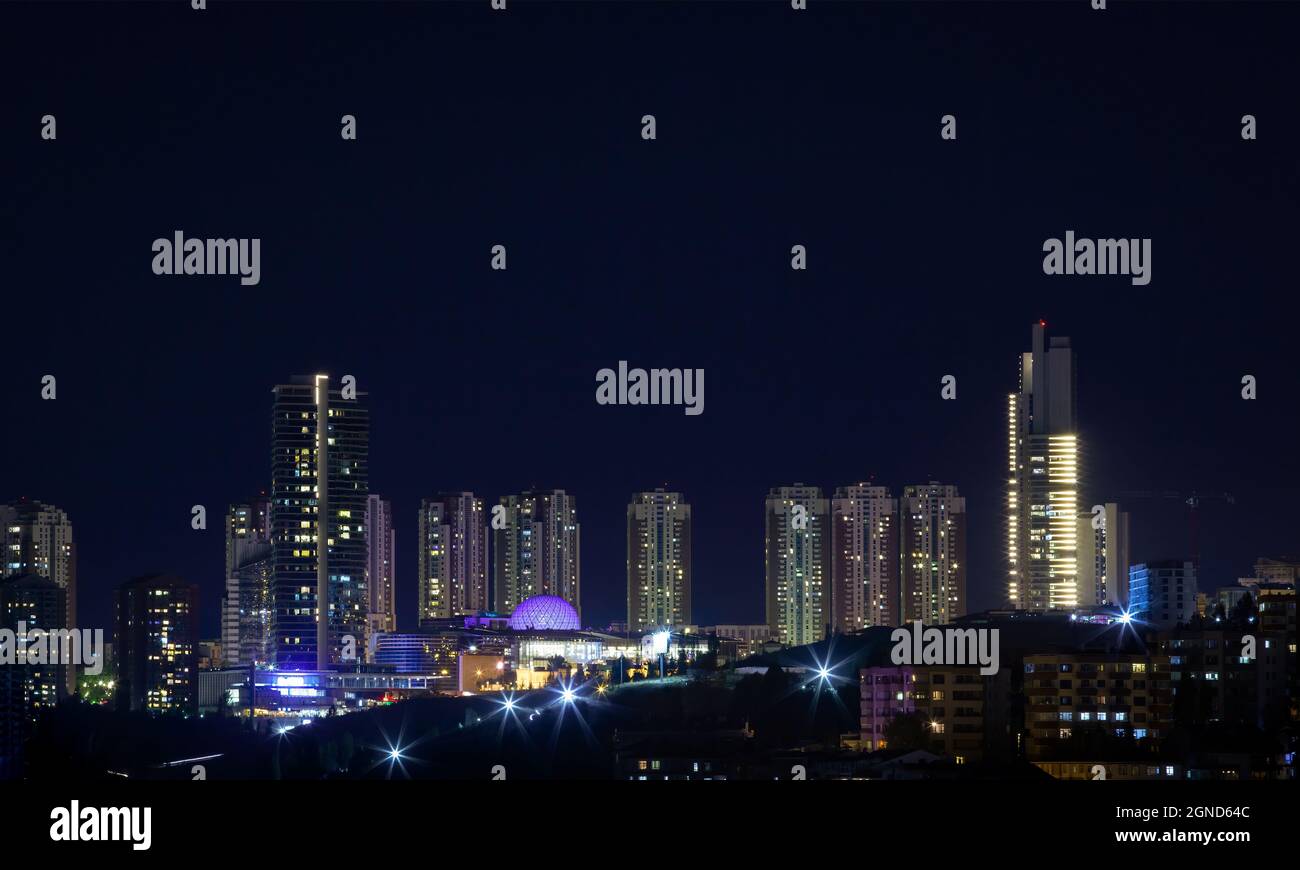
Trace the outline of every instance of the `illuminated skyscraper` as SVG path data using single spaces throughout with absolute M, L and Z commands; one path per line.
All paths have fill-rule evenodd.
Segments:
M 827 587 L 830 575 L 829 503 L 820 488 L 797 483 L 791 486 L 773 488 L 767 495 L 765 509 L 766 607 L 767 621 L 773 636 L 786 645 L 799 645 L 816 642 L 825 637 L 832 616 Z
M 877 626 L 899 625 L 899 544 L 898 503 L 885 487 L 858 484 L 838 488 L 832 501 L 832 556 L 831 567 L 832 589 L 832 624 L 835 630 L 846 633 Z
M 431 621 L 490 610 L 487 583 L 487 531 L 483 501 L 469 491 L 442 494 L 422 502 L 418 522 L 419 621 L 423 625 Z
M 580 613 L 580 527 L 576 519 L 576 499 L 562 490 L 545 490 L 501 497 L 499 503 L 502 527 L 493 522 L 493 549 L 496 610 L 508 614 L 524 600 L 535 595 L 555 595 L 567 601 Z
M 0 565 L 0 578 L 24 574 L 35 574 L 49 579 L 66 592 L 66 614 L 64 626 L 75 629 L 77 613 L 76 596 L 77 591 L 76 550 L 72 525 L 64 511 L 54 506 L 26 499 L 21 499 L 7 505 L 0 505 L 0 542 L 3 546 Z M 66 674 L 66 687 L 69 694 L 76 691 L 75 674 L 70 667 Z
M 393 524 L 391 502 L 372 493 L 367 499 L 366 526 L 367 563 L 366 584 L 369 603 L 369 630 L 371 632 L 396 632 L 395 589 L 395 530 Z
M 242 542 L 270 540 L 270 499 L 263 493 L 246 503 L 230 505 L 226 516 L 225 531 L 226 575 L 231 577 L 240 563 L 246 561 L 246 557 L 240 551 Z
M 902 520 L 901 543 L 901 574 L 903 622 L 919 620 L 926 624 L 944 624 L 966 614 L 966 506 L 956 487 L 931 482 L 924 485 L 906 487 L 898 505 Z
M 69 671 L 75 671 L 75 666 L 64 663 L 69 647 L 64 646 L 59 651 L 60 662 L 54 664 L 44 656 L 34 657 L 37 661 L 18 654 L 0 666 L 0 781 L 21 778 L 24 750 L 43 710 L 54 707 L 66 693 Z M 35 574 L 20 574 L 0 580 L 0 627 L 27 639 L 33 630 L 54 631 L 66 628 L 67 591 L 47 577 Z
M 328 375 L 296 376 L 291 383 L 274 387 L 271 522 L 274 569 L 274 658 L 280 670 L 326 670 L 343 664 L 344 636 L 352 636 L 359 657 L 364 649 L 369 601 L 365 586 L 367 548 L 365 520 L 368 496 L 368 411 L 360 402 L 366 394 L 332 388 Z M 326 601 L 327 618 L 317 620 L 317 601 Z
M 116 593 L 116 625 L 114 651 L 117 658 L 117 682 L 115 688 L 118 710 L 189 715 L 197 709 L 197 611 L 198 587 L 177 577 L 154 575 L 137 578 L 120 586 Z
M 1080 482 L 1079 449 L 1076 428 L 1076 360 L 1068 338 L 1053 338 L 1046 344 L 1045 323 L 1041 321 L 1032 327 L 1032 351 L 1021 354 L 1019 391 L 1008 396 L 1008 598 L 1010 606 L 1032 611 L 1076 608 L 1080 603 L 1077 557 L 1077 526 Z
M 269 664 L 272 660 L 272 585 L 273 572 L 270 521 L 270 500 L 264 495 L 247 503 L 230 505 L 226 519 L 226 590 L 222 607 L 222 640 L 227 665 Z
M 635 494 L 627 509 L 627 571 L 628 625 L 630 631 L 641 632 L 659 628 L 679 629 L 692 624 L 691 528 L 691 506 L 684 502 L 681 494 L 657 490 Z
M 35 574 L 19 574 L 0 581 L 0 627 L 16 633 L 21 629 L 29 639 L 32 631 L 51 632 L 66 628 L 66 590 L 48 578 Z M 58 654 L 65 657 L 63 661 L 30 661 L 21 655 L 3 665 L 4 676 L 13 677 L 28 712 L 41 707 L 53 707 L 65 693 L 67 671 L 75 668 L 65 660 L 71 648 L 63 647 Z

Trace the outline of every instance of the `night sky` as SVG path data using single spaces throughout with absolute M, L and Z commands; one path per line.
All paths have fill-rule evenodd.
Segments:
M 175 572 L 201 584 L 203 632 L 217 634 L 224 507 L 269 486 L 271 387 L 297 373 L 354 374 L 371 399 L 371 490 L 392 499 L 397 516 L 399 625 L 415 625 L 415 519 L 421 496 L 468 488 L 487 500 L 532 486 L 565 488 L 578 496 L 585 622 L 625 619 L 625 507 L 632 492 L 667 484 L 694 504 L 695 620 L 701 624 L 763 620 L 763 498 L 769 487 L 801 481 L 828 489 L 871 477 L 895 490 L 932 479 L 960 486 L 970 511 L 970 608 L 998 606 L 1002 593 L 1005 401 L 1038 317 L 1077 349 L 1086 506 L 1129 490 L 1231 491 L 1237 504 L 1207 501 L 1202 510 L 1203 587 L 1234 583 L 1258 556 L 1295 552 L 1297 390 L 1291 325 L 1297 218 L 1297 5 L 1288 3 L 1086 3 L 811 3 L 798 14 L 785 3 L 511 3 L 503 15 L 486 2 L 361 4 L 211 2 L 205 13 L 178 2 L 0 7 L 0 68 L 7 86 L 0 122 L 0 321 L 5 337 L 0 500 L 26 495 L 67 509 L 79 540 L 80 625 L 109 628 L 110 589 L 140 572 Z M 196 237 L 261 237 L 261 284 L 244 288 L 235 277 L 155 277 L 150 243 L 177 230 Z M 1043 275 L 1042 242 L 1070 230 L 1084 237 L 1152 237 L 1153 281 Z M 635 366 L 704 368 L 706 409 L 597 406 L 595 373 L 623 359 Z M 1186 509 L 1176 500 L 1132 501 L 1134 560 L 1188 555 Z M 939 117 L 956 114 L 959 140 L 941 142 Z M 808 246 L 808 271 L 789 269 L 791 244 Z M 209 530 L 190 530 L 191 505 L 208 506 Z M 1241 140 L 1240 117 L 1258 116 L 1259 141 Z M 508 245 L 508 271 L 488 268 L 495 243 Z M 58 400 L 40 400 L 41 375 L 57 375 Z M 41 141 L 39 118 L 56 114 L 58 140 Z M 939 400 L 943 375 L 957 375 L 958 401 Z M 341 115 L 357 116 L 358 141 L 339 138 Z M 1259 400 L 1240 399 L 1242 374 L 1257 376 Z M 656 115 L 658 140 L 641 140 L 640 118 Z

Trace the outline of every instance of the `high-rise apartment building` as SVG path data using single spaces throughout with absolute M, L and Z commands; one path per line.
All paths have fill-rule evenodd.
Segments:
M 157 713 L 190 714 L 197 710 L 198 587 L 174 576 L 151 575 L 137 578 L 120 586 L 116 593 L 116 624 L 114 651 L 117 658 L 117 682 L 115 687 L 118 710 Z
M 1077 557 L 1077 533 L 1080 475 L 1076 412 L 1076 359 L 1068 337 L 1047 339 L 1044 321 L 1033 325 L 1031 351 L 1021 355 L 1019 391 L 1008 396 L 1008 597 L 1010 606 L 1031 611 L 1076 608 L 1080 603 Z
M 1080 513 L 1077 522 L 1076 538 L 1078 547 L 1078 580 L 1079 604 L 1084 607 L 1108 605 L 1125 606 L 1128 602 L 1128 572 L 1130 557 L 1129 514 L 1120 510 L 1116 503 L 1105 503 L 1099 513 Z
M 66 628 L 66 590 L 50 579 L 36 574 L 19 574 L 0 581 L 0 627 L 18 634 L 21 627 L 26 639 L 36 645 L 34 632 L 51 632 Z M 31 660 L 20 654 L 15 654 L 15 661 L 3 665 L 5 671 L 13 671 L 21 682 L 23 694 L 29 708 L 53 707 L 65 692 L 67 671 L 74 669 L 76 662 L 68 661 L 73 647 L 60 643 L 58 651 L 59 661 L 44 661 L 44 657 L 33 656 Z
M 487 531 L 483 501 L 470 492 L 443 493 L 422 502 L 418 521 L 419 621 L 422 626 L 436 620 L 491 610 L 487 581 Z
M 829 502 L 819 487 L 798 484 L 773 488 L 765 499 L 766 617 L 774 638 L 786 645 L 801 645 L 822 640 L 830 626 L 831 610 L 827 586 L 830 576 Z
M 966 614 L 966 572 L 967 532 L 965 499 L 959 495 L 957 487 L 936 482 L 926 484 L 906 487 L 899 503 L 901 522 L 901 593 L 903 622 L 919 620 L 926 624 L 944 624 Z
M 226 516 L 225 527 L 225 544 L 226 576 L 231 576 L 241 562 L 246 561 L 246 555 L 241 552 L 241 545 L 249 541 L 270 541 L 270 500 L 264 492 L 245 503 L 230 505 Z
M 369 601 L 366 589 L 366 512 L 369 493 L 368 476 L 369 417 L 355 386 L 349 383 L 346 394 L 323 375 L 294 377 L 291 383 L 274 387 L 271 521 L 274 573 L 274 659 L 279 670 L 325 670 L 344 665 L 345 636 L 352 636 L 356 649 L 364 649 Z M 318 620 L 318 601 L 324 611 Z
M 862 483 L 838 488 L 831 502 L 832 559 L 831 564 L 832 606 L 832 623 L 834 630 L 847 633 L 870 627 L 898 625 L 900 621 L 899 588 L 899 517 L 897 500 L 891 497 L 887 488 Z
M 230 505 L 226 519 L 226 587 L 222 608 L 222 645 L 226 663 L 230 666 L 264 665 L 272 662 L 273 572 L 273 553 L 270 524 L 270 499 L 263 495 L 247 503 Z
M 366 585 L 369 603 L 369 632 L 396 632 L 395 585 L 395 530 L 393 521 L 391 503 L 378 495 L 370 494 L 367 501 L 366 522 L 367 527 L 366 534 L 367 555 Z
M 534 595 L 545 594 L 561 597 L 580 612 L 580 527 L 576 518 L 576 498 L 558 489 L 503 496 L 499 501 L 500 528 L 492 520 L 493 532 L 494 588 L 497 612 L 510 613 L 522 601 Z
M 692 624 L 691 507 L 679 493 L 657 490 L 635 494 L 627 508 L 627 593 L 629 630 L 639 632 L 660 628 L 680 629 Z
M 0 780 L 21 777 L 24 749 L 43 709 L 53 708 L 66 693 L 69 672 L 75 672 L 75 666 L 66 662 L 71 648 L 60 643 L 57 649 L 59 661 L 52 661 L 46 656 L 29 656 L 15 653 L 13 659 L 0 665 Z M 48 578 L 31 572 L 0 579 L 0 628 L 13 632 L 15 637 L 32 638 L 32 631 L 50 632 L 66 628 L 67 590 Z
M 3 546 L 0 565 L 0 577 L 33 574 L 48 578 L 65 591 L 66 610 L 64 625 L 69 628 L 76 628 L 77 598 L 76 548 L 72 525 L 64 511 L 52 505 L 26 499 L 21 499 L 6 505 L 0 505 L 0 542 Z M 70 667 L 66 674 L 66 688 L 69 693 L 76 692 L 75 673 Z

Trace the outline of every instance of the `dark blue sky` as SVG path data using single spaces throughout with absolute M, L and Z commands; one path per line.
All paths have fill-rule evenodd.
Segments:
M 1290 327 L 1298 192 L 1294 3 L 1118 3 L 1098 14 L 1086 3 L 819 3 L 793 14 L 786 3 L 526 3 L 379 4 L 213 3 L 202 14 L 180 3 L 6 5 L 0 9 L 0 65 L 7 87 L 0 232 L 5 353 L 0 498 L 30 495 L 67 508 L 79 538 L 82 625 L 107 625 L 110 588 L 143 571 L 178 572 L 202 585 L 204 632 L 215 633 L 222 572 L 221 510 L 269 483 L 270 387 L 297 372 L 353 373 L 372 398 L 372 489 L 393 499 L 399 522 L 399 621 L 414 623 L 416 510 L 421 495 L 468 487 L 488 499 L 533 485 L 565 487 L 579 497 L 585 620 L 597 624 L 625 617 L 625 506 L 632 491 L 668 483 L 694 503 L 696 621 L 761 621 L 763 498 L 768 487 L 797 480 L 830 488 L 870 476 L 894 488 L 931 479 L 958 484 L 969 501 L 971 607 L 1000 603 L 1005 405 L 1032 322 L 1041 316 L 1077 347 L 1087 505 L 1127 490 L 1233 491 L 1237 505 L 1205 504 L 1201 547 L 1209 584 L 1231 583 L 1259 555 L 1295 552 L 1297 389 Z M 1072 229 L 1082 236 L 1153 238 L 1153 281 L 1142 288 L 1120 278 L 1044 277 L 1041 244 Z M 153 276 L 150 243 L 179 229 L 193 236 L 262 238 L 262 282 Z M 594 373 L 618 362 L 706 369 L 706 411 L 596 405 Z M 1188 526 L 1177 501 L 1132 503 L 1135 560 L 1185 554 Z M 204 534 L 189 529 L 190 505 L 206 504 L 214 521 Z M 788 269 L 793 243 L 809 247 L 808 272 Z M 509 271 L 489 270 L 489 248 L 508 245 Z M 1259 141 L 1241 141 L 1239 117 L 1258 115 Z M 939 117 L 957 115 L 959 140 L 940 141 Z M 939 379 L 958 376 L 958 401 L 939 401 Z M 339 117 L 357 116 L 359 141 L 340 140 Z M 39 117 L 57 115 L 58 140 L 40 141 Z M 44 373 L 58 376 L 58 401 L 38 399 Z M 1238 398 L 1244 373 L 1259 378 L 1258 401 Z M 641 141 L 640 117 L 657 115 L 658 141 Z

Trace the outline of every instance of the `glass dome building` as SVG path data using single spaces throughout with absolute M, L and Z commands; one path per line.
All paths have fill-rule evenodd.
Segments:
M 508 621 L 509 629 L 516 631 L 535 630 L 552 631 L 575 631 L 581 628 L 578 614 L 572 605 L 560 597 L 551 595 L 537 595 L 524 600 L 515 608 Z

